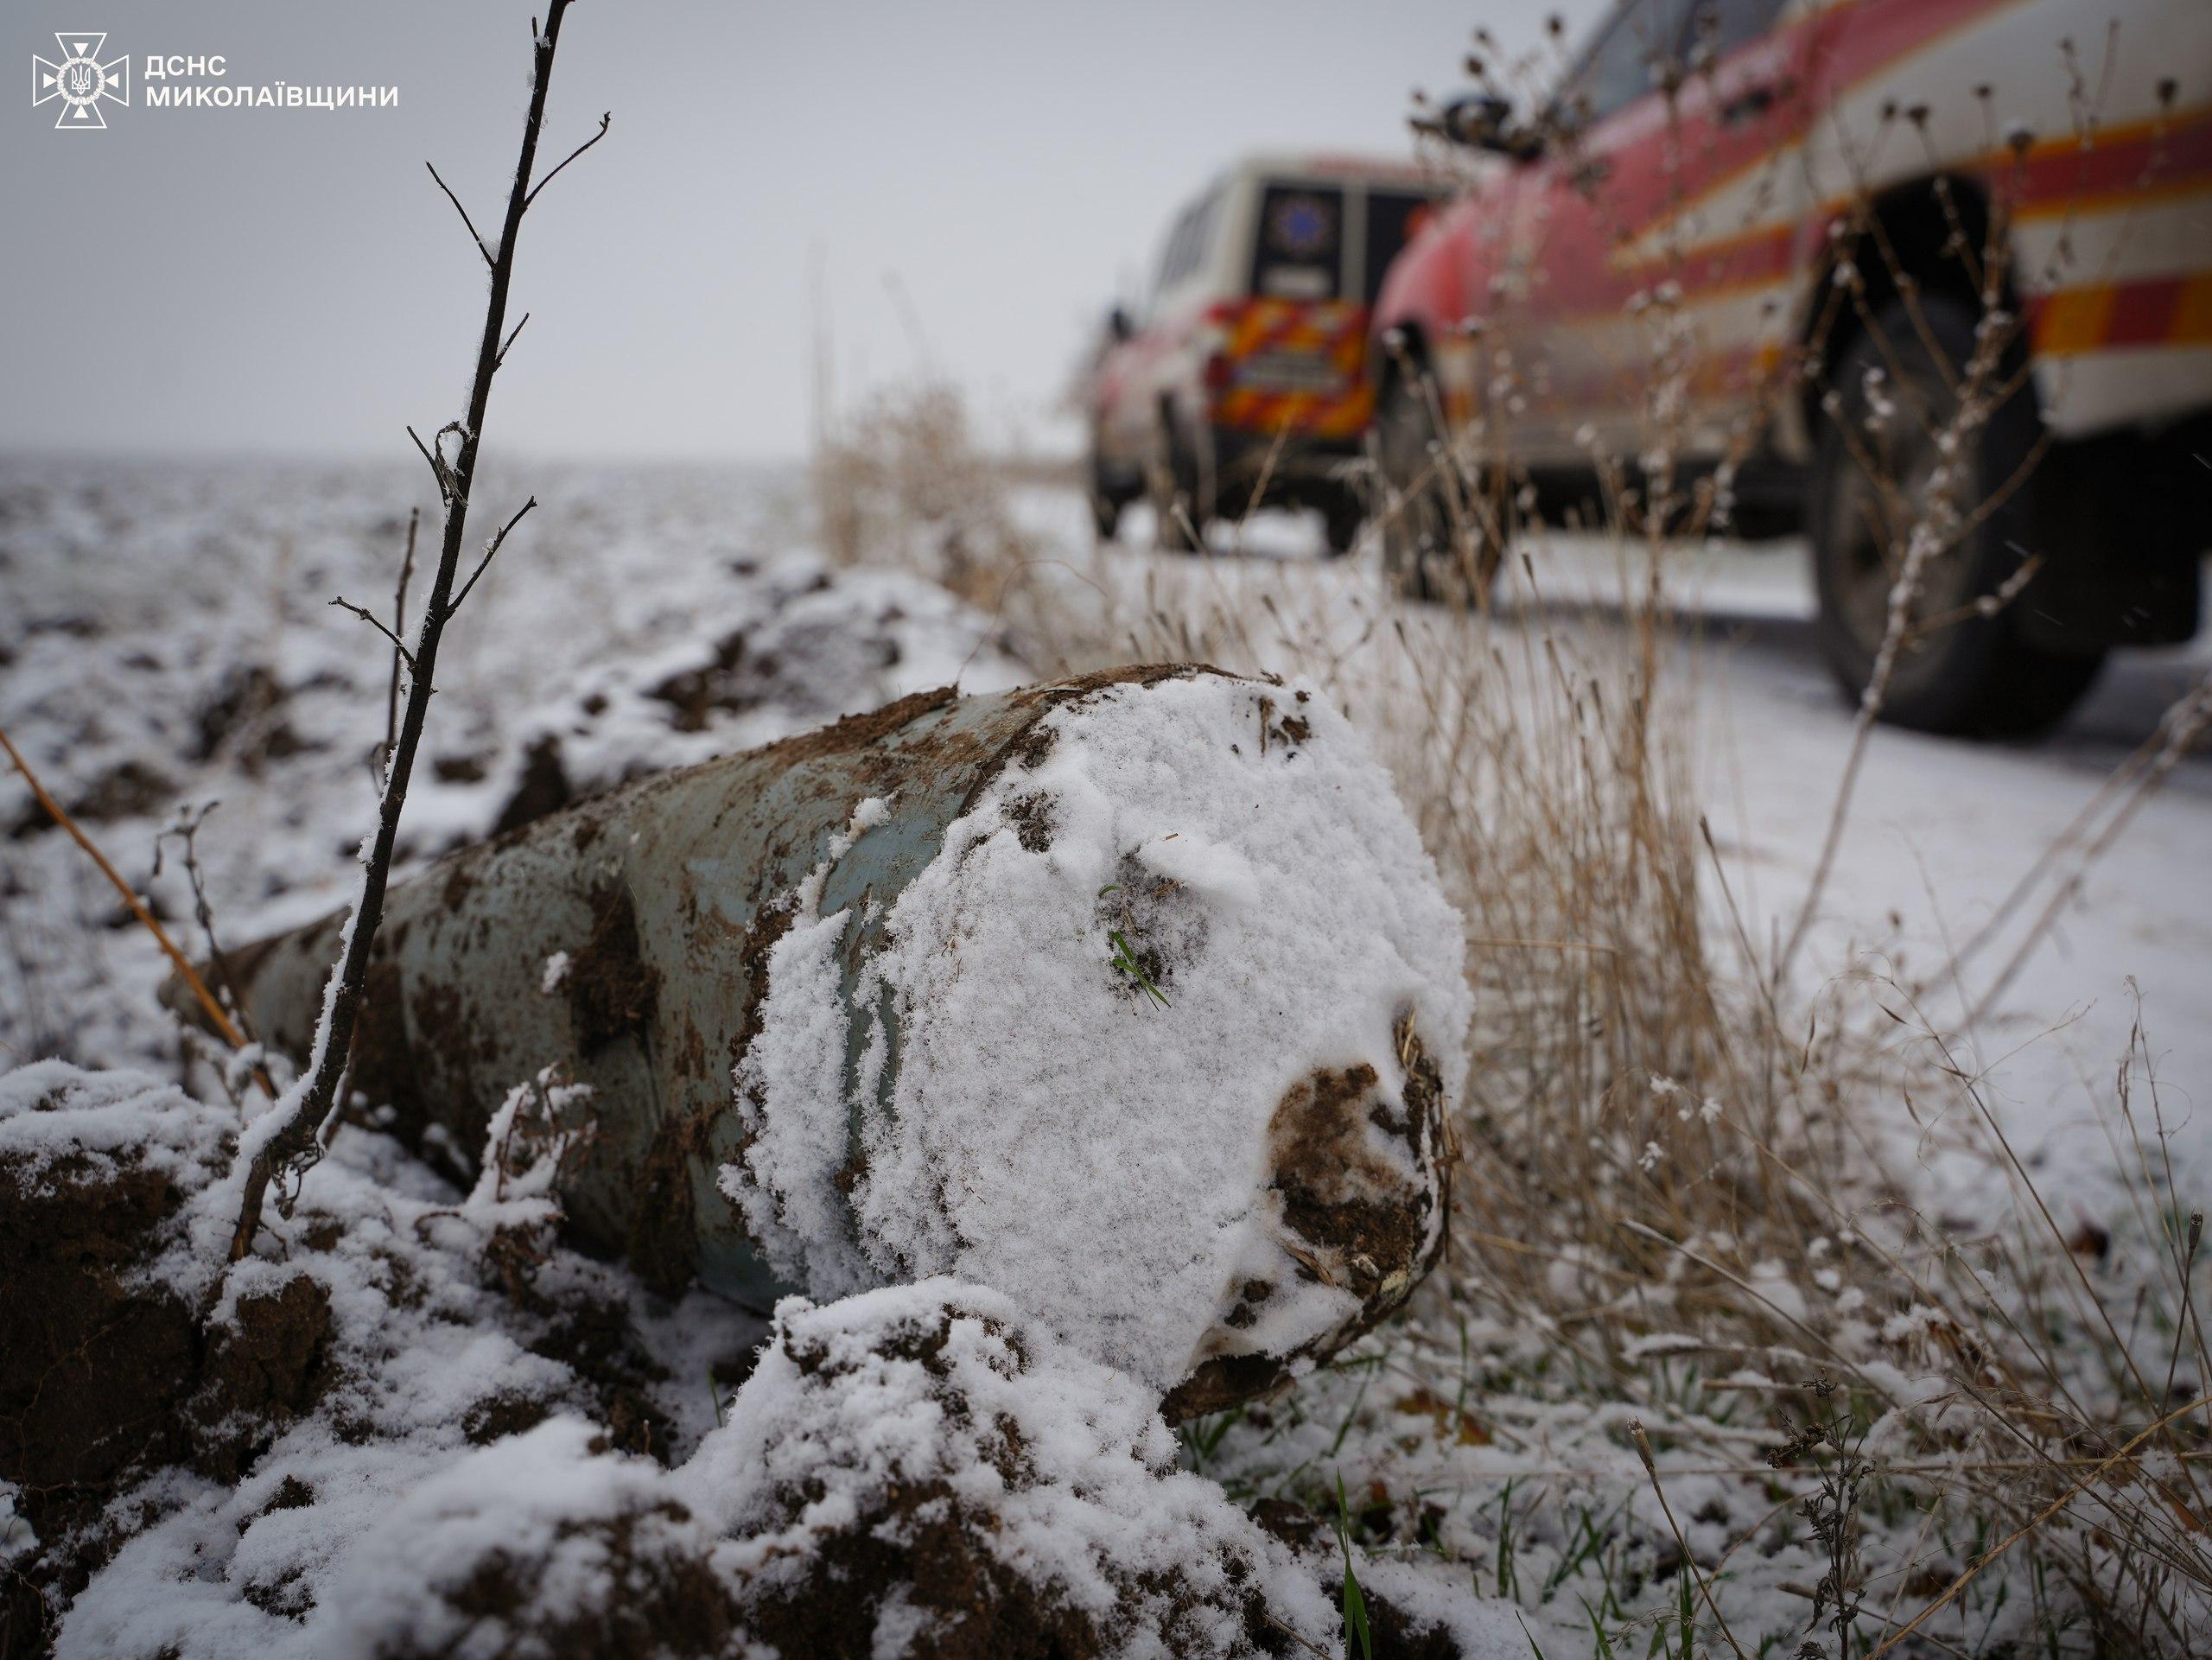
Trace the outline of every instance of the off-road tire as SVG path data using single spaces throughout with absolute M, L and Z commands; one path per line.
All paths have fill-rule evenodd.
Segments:
M 1483 516 L 1462 493 L 1458 512 L 1437 461 L 1437 427 L 1424 390 L 1395 374 L 1385 385 L 1375 425 L 1377 487 L 1371 514 L 1380 529 L 1384 573 L 1407 599 L 1478 606 L 1485 602 L 1503 550 L 1496 538 L 1481 529 Z
M 1099 541 L 1111 541 L 1116 537 L 1128 498 L 1125 493 L 1116 493 L 1107 487 L 1103 471 L 1094 454 L 1089 470 L 1088 492 L 1095 533 Z
M 1156 429 L 1154 452 L 1147 467 L 1147 495 L 1154 513 L 1157 545 L 1166 551 L 1201 552 L 1205 547 L 1205 531 L 1211 514 L 1196 445 L 1165 410 Z
M 1917 322 L 1902 302 L 1893 302 L 1846 344 L 1831 377 L 1834 407 L 1822 411 L 1806 511 L 1818 601 L 1816 638 L 1839 686 L 1854 703 L 1863 700 L 1874 671 L 1901 555 L 1941 457 L 1936 438 L 1954 419 L 1961 379 L 1974 347 L 1975 315 L 1969 305 L 1944 293 L 1923 293 Z M 2033 478 L 2021 476 L 2035 455 L 2041 429 L 2030 383 L 2008 363 L 1984 378 L 1991 389 L 2014 388 L 1974 436 L 1961 442 L 1973 474 L 1953 496 L 1959 516 L 1972 522 L 1927 560 L 1910 616 L 1936 624 L 1900 647 L 1882 703 L 1879 718 L 1901 726 L 1938 733 L 1998 735 L 2037 732 L 2061 719 L 2093 682 L 2103 654 L 2056 652 L 2028 644 L 2006 607 L 1987 614 L 1978 607 L 2020 569 L 2019 547 L 2033 544 Z M 1867 467 L 1881 467 L 1910 506 L 1891 512 Z M 1891 410 L 1878 418 L 1868 372 L 1880 372 L 1879 398 Z
M 1351 552 L 1367 518 L 1367 504 L 1357 489 L 1347 487 L 1330 499 L 1323 509 L 1325 543 L 1330 556 L 1340 557 Z

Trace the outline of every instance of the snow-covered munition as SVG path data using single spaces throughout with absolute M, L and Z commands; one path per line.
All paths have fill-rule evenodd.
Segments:
M 771 747 L 637 783 L 449 858 L 392 892 L 354 1053 L 353 1087 L 429 1147 L 473 1154 L 503 1097 L 543 1071 L 588 1087 L 596 1130 L 572 1155 L 560 1185 L 574 1226 L 662 1284 L 690 1276 L 764 1307 L 787 1288 L 822 1299 L 942 1272 L 997 1288 L 1091 1355 L 1158 1388 L 1173 1415 L 1211 1409 L 1270 1389 L 1397 1307 L 1444 1246 L 1450 1141 L 1445 1102 L 1458 1093 L 1467 1007 L 1460 924 L 1388 781 L 1339 714 L 1298 687 L 1184 666 L 1126 669 L 986 697 L 930 692 Z M 336 917 L 233 957 L 247 1009 L 263 1036 L 296 1050 L 307 1045 L 339 932 Z

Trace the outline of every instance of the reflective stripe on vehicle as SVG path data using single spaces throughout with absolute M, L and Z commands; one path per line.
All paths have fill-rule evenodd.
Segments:
M 1255 297 L 1216 307 L 1212 318 L 1222 328 L 1226 384 L 1214 395 L 1211 411 L 1217 424 L 1234 429 L 1330 439 L 1355 437 L 1365 429 L 1372 411 L 1372 395 L 1363 373 L 1368 315 L 1363 306 L 1339 302 L 1310 302 Z
M 2039 356 L 2068 356 L 2116 347 L 2212 343 L 2212 271 L 2184 277 L 2061 289 L 2031 303 L 2030 313 L 2034 349 Z

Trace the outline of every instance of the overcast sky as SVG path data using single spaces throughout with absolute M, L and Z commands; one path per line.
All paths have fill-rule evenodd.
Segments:
M 1503 0 L 1211 0 L 1111 4 L 580 0 L 565 23 L 545 146 L 561 155 L 611 109 L 613 132 L 544 196 L 525 226 L 515 303 L 534 315 L 495 398 L 490 439 L 499 447 L 569 455 L 792 456 L 808 436 L 818 261 L 842 398 L 929 361 L 963 379 L 996 430 L 1035 428 L 1116 287 L 1134 285 L 1173 209 L 1231 155 L 1256 147 L 1403 150 L 1408 89 L 1450 86 L 1473 23 L 1529 43 L 1551 6 Z M 10 341 L 0 447 L 49 450 L 386 453 L 459 411 L 482 309 L 481 264 L 423 167 L 432 158 L 482 225 L 498 219 L 526 93 L 530 0 L 16 0 L 6 39 L 18 67 L 0 177 Z M 397 85 L 398 108 L 335 111 L 145 108 L 145 56 L 223 54 L 224 84 Z M 108 32 L 101 58 L 130 57 L 130 108 L 106 108 L 105 131 L 61 131 L 20 92 L 25 56 L 58 57 L 53 30 L 86 22 Z M 1564 0 L 1578 35 L 1604 0 Z

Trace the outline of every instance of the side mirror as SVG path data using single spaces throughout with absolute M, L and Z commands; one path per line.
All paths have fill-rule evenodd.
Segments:
M 1510 100 L 1492 93 L 1471 92 L 1447 101 L 1435 115 L 1415 116 L 1412 124 L 1416 130 L 1459 145 L 1522 161 L 1532 159 L 1542 151 L 1541 135 L 1516 121 Z
M 1112 339 L 1117 342 L 1125 342 L 1135 334 L 1135 325 L 1128 313 L 1122 306 L 1116 304 L 1109 311 L 1108 329 Z

